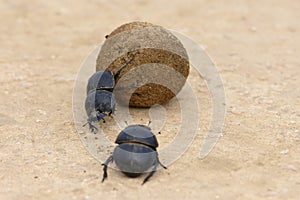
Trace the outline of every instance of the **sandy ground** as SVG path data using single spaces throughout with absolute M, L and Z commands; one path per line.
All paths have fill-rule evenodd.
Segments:
M 300 44 L 299 1 L 293 0 L 239 1 L 219 1 L 215 0 L 185 1 L 143 1 L 90 1 L 10 1 L 0 0 L 0 67 L 1 71 L 0 78 L 0 199 L 169 199 L 300 199 L 300 96 L 299 81 L 300 67 L 299 56 Z M 209 97 L 205 84 L 197 90 L 202 103 L 201 122 L 201 130 L 188 150 L 166 170 L 159 170 L 149 183 L 140 186 L 144 176 L 133 179 L 127 178 L 119 172 L 109 169 L 109 179 L 102 185 L 101 180 L 101 165 L 86 149 L 79 138 L 73 122 L 72 107 L 72 93 L 77 73 L 83 61 L 96 45 L 104 40 L 104 36 L 121 24 L 136 20 L 146 21 L 176 30 L 193 38 L 204 46 L 216 64 L 223 80 L 226 94 L 227 112 L 223 136 L 214 149 L 203 161 L 198 158 L 200 145 L 208 128 L 210 108 Z M 176 119 L 174 113 L 170 117 L 171 123 L 162 131 L 168 133 Z M 163 132 L 157 139 L 164 145 L 169 139 Z M 193 81 L 193 72 L 190 80 Z

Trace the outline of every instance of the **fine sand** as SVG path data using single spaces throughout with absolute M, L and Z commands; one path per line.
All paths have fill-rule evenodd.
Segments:
M 4 1 L 0 2 L 0 134 L 0 199 L 79 199 L 83 200 L 102 199 L 272 199 L 300 199 L 300 63 L 299 59 L 300 51 L 300 2 L 296 0 L 235 1 L 200 0 L 188 1 L 145 0 L 129 1 L 120 0 L 78 1 Z M 203 46 L 216 65 L 224 84 L 227 112 L 222 136 L 213 150 L 205 159 L 199 159 L 199 151 L 209 127 L 212 106 L 208 90 L 204 81 L 192 69 L 189 78 L 189 82 L 195 90 L 199 101 L 200 124 L 196 137 L 185 153 L 165 170 L 159 170 L 147 184 L 140 186 L 145 175 L 135 178 L 128 178 L 118 171 L 108 168 L 108 180 L 101 184 L 102 172 L 101 163 L 90 154 L 82 143 L 74 125 L 72 109 L 72 94 L 77 74 L 83 61 L 98 44 L 104 41 L 104 36 L 120 25 L 132 21 L 146 21 L 178 31 L 192 38 Z M 165 105 L 168 111 L 168 121 L 157 137 L 161 145 L 159 149 L 164 148 L 176 133 L 180 110 L 174 100 Z M 132 109 L 133 118 L 139 123 L 148 124 L 147 109 Z M 111 128 L 107 138 L 113 141 L 120 130 Z M 107 128 L 113 120 L 109 118 L 103 126 Z

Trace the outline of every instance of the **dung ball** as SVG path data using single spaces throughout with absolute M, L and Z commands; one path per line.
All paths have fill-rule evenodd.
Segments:
M 118 77 L 116 77 L 116 84 L 114 92 L 119 103 L 135 107 L 150 107 L 155 104 L 161 104 L 165 103 L 174 97 L 181 89 L 185 83 L 189 73 L 189 61 L 187 53 L 181 42 L 168 30 L 160 26 L 145 22 L 133 22 L 122 25 L 107 35 L 105 41 L 102 46 L 96 61 L 96 69 L 97 71 L 106 69 L 112 71 L 115 75 L 122 66 L 122 69 Z

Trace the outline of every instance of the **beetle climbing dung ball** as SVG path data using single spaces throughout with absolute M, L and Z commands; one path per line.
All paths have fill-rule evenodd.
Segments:
M 95 72 L 88 80 L 87 91 L 87 95 L 85 103 L 85 107 L 88 117 L 87 122 L 83 126 L 88 124 L 90 129 L 92 133 L 97 133 L 98 130 L 92 123 L 102 120 L 105 122 L 104 118 L 113 114 L 114 114 L 116 102 L 113 92 L 115 85 L 115 79 L 117 79 L 120 73 L 127 65 L 129 63 L 134 59 L 135 55 L 134 55 L 121 66 L 115 74 L 108 70 L 103 70 Z
M 134 54 L 134 59 L 124 68 L 118 77 L 114 91 L 116 98 L 119 103 L 135 107 L 150 107 L 155 104 L 162 104 L 168 101 L 172 98 L 180 91 L 184 84 L 189 73 L 189 61 L 187 53 L 180 41 L 169 31 L 163 27 L 144 22 L 133 22 L 120 26 L 109 34 L 99 53 L 96 64 L 96 70 L 110 70 L 115 74 L 123 63 L 130 59 Z

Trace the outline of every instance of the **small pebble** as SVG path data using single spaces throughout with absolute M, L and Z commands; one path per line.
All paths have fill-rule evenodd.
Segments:
M 256 32 L 257 30 L 258 29 L 254 26 L 250 27 L 250 29 L 252 32 Z
M 56 59 L 57 56 L 54 54 L 52 56 L 51 54 L 51 59 Z
M 46 115 L 47 114 L 44 110 L 38 109 L 37 112 L 38 110 L 39 114 Z
M 210 132 L 207 136 L 207 137 L 212 138 L 222 137 L 223 135 L 223 133 L 218 133 Z
M 289 164 L 285 167 L 290 170 L 297 171 L 297 167 L 291 164 Z
M 83 198 L 86 200 L 90 200 L 91 199 L 90 196 L 88 196 L 88 195 Z
M 289 149 L 286 149 L 279 152 L 282 154 L 287 154 L 289 151 Z

